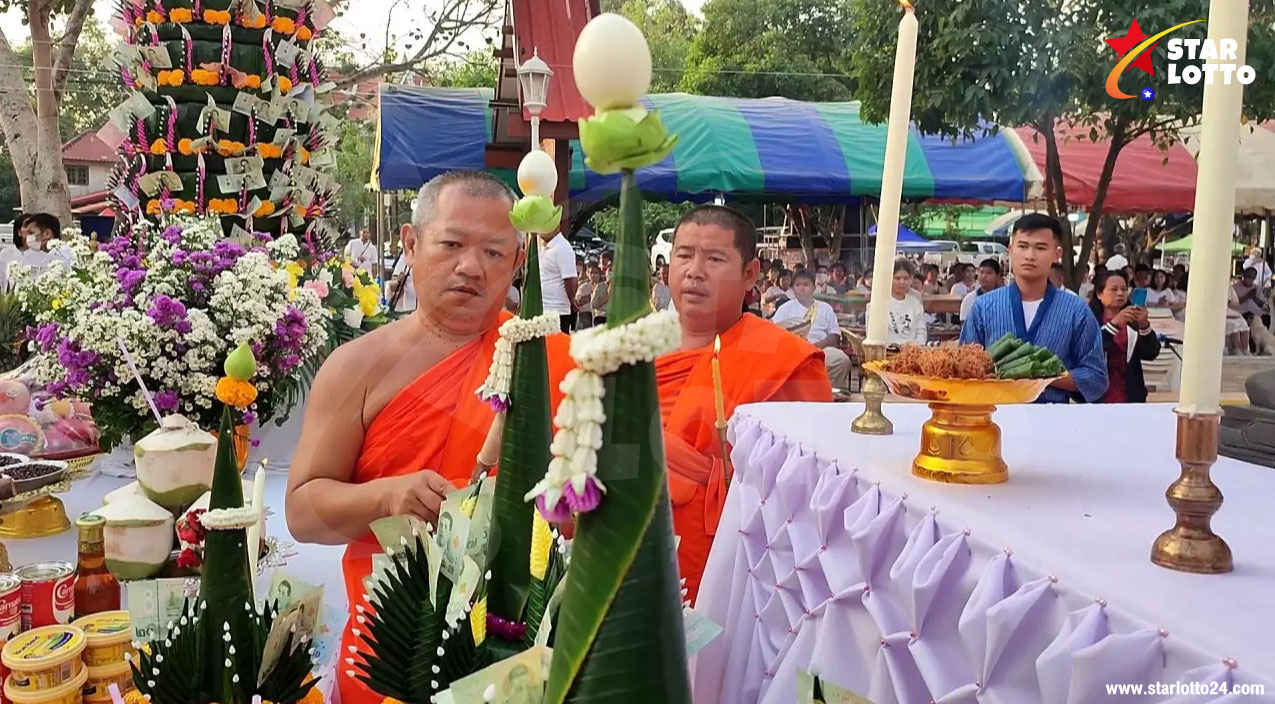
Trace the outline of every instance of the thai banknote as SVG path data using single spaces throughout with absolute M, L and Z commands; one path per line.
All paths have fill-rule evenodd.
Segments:
M 477 702 L 494 701 L 503 704 L 541 704 L 552 651 L 547 647 L 538 645 L 517 655 L 504 659 L 453 683 L 449 689 L 456 702 Z M 488 696 L 489 692 L 494 698 Z
M 684 633 L 687 657 L 691 657 L 717 637 L 723 632 L 723 628 L 707 617 L 691 608 L 683 608 L 684 622 Z

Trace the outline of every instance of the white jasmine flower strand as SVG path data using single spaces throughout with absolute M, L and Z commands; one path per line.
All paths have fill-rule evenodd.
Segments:
M 559 387 L 565 393 L 553 421 L 558 428 L 551 445 L 553 456 L 545 477 L 525 496 L 526 500 L 535 500 L 548 521 L 563 521 L 572 511 L 586 512 L 596 507 L 606 488 L 597 478 L 597 451 L 602 447 L 602 425 L 606 419 L 602 402 L 605 392 L 602 377 L 628 365 L 654 361 L 658 356 L 677 349 L 681 341 L 681 331 L 678 315 L 670 310 L 648 315 L 633 322 L 613 329 L 593 328 L 574 334 L 571 339 L 570 352 L 578 367 L 567 374 Z
M 560 317 L 553 313 L 546 313 L 530 319 L 515 317 L 508 320 L 499 327 L 499 336 L 494 347 L 493 357 L 486 380 L 477 391 L 479 397 L 491 405 L 498 413 L 508 409 L 510 402 L 510 388 L 516 345 L 535 339 L 540 339 L 560 330 Z

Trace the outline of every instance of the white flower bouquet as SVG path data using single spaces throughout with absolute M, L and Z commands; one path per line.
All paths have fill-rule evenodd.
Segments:
M 245 424 L 284 419 L 302 395 L 329 348 L 329 313 L 314 290 L 298 286 L 286 267 L 299 258 L 298 242 L 290 233 L 276 239 L 258 232 L 247 246 L 221 238 L 221 224 L 215 219 L 188 219 L 162 225 L 143 223 L 94 250 L 86 239 L 73 235 L 68 244 L 73 254 L 69 267 L 57 262 L 39 277 L 16 265 L 10 277 L 21 304 L 37 321 L 28 334 L 36 375 L 55 397 L 77 397 L 91 403 L 94 420 L 102 431 L 101 447 L 106 451 L 126 437 L 138 439 L 155 427 L 155 421 L 120 347 L 125 344 L 160 413 L 181 413 L 205 428 L 216 428 L 220 411 L 214 395 L 223 360 L 240 342 L 250 344 L 262 372 L 256 377 L 257 399 L 244 415 Z

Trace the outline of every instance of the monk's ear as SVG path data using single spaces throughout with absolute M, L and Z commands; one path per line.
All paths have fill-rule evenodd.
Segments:
M 743 267 L 743 281 L 750 285 L 758 279 L 761 265 L 760 260 L 754 257 Z
M 418 234 L 415 228 L 410 224 L 404 224 L 400 227 L 400 240 L 409 258 L 414 257 L 416 248 L 418 244 Z

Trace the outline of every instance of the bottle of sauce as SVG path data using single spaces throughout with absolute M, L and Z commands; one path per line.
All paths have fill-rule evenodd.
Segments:
M 104 534 L 105 518 L 92 514 L 86 514 L 77 519 L 78 539 L 78 566 L 74 589 L 74 610 L 76 619 L 98 612 L 119 610 L 121 606 L 121 592 L 119 583 L 106 567 L 104 548 Z

